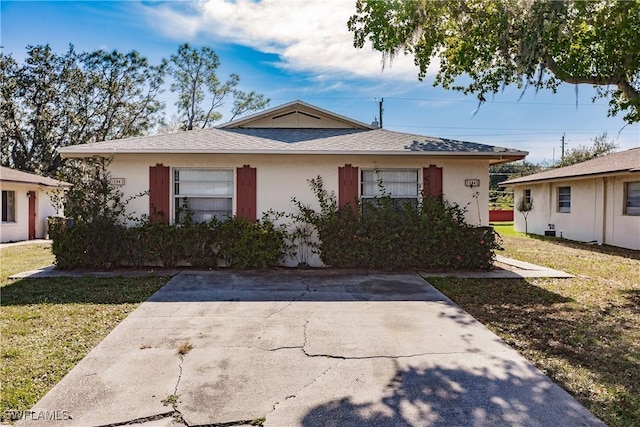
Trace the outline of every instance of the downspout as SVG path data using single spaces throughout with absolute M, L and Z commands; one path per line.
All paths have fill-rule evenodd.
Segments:
M 547 223 L 551 223 L 551 218 L 554 207 L 555 202 L 554 201 L 553 192 L 553 188 L 551 183 L 547 183 L 548 199 L 548 218 Z
M 603 196 L 602 219 L 602 237 L 601 242 L 603 245 L 606 244 L 606 235 L 607 229 L 606 231 L 607 217 L 607 198 L 608 178 L 603 176 Z

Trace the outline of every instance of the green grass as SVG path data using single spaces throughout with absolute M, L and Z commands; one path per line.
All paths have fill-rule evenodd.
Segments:
M 504 255 L 509 257 L 566 271 L 577 276 L 573 279 L 518 279 L 494 280 L 429 278 L 431 283 L 506 341 L 585 405 L 592 412 L 610 426 L 640 426 L 640 252 L 604 246 L 593 246 L 559 239 L 517 236 L 503 233 Z
M 495 222 L 490 224 L 494 229 L 497 232 L 502 236 L 525 236 L 525 234 L 514 230 L 514 222 Z
M 0 250 L 0 284 L 4 284 L 11 275 L 22 272 L 31 270 L 42 267 L 45 267 L 54 263 L 55 258 L 51 251 L 51 244 L 46 243 L 40 244 L 31 244 L 11 246 Z
M 12 274 L 48 265 L 53 261 L 50 245 L 34 244 L 0 249 L 0 258 L 2 268 L 0 286 L 1 295 L 0 320 L 2 335 L 0 358 L 0 377 L 2 381 L 2 394 L 0 398 L 0 414 L 4 417 L 13 411 L 28 410 L 68 372 L 121 321 L 143 301 L 167 282 L 167 277 L 129 278 L 68 278 L 8 280 Z

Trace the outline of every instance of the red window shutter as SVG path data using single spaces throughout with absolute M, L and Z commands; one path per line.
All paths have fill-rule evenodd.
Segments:
M 423 190 L 424 194 L 439 198 L 443 196 L 443 177 L 442 168 L 435 165 L 431 165 L 427 168 L 423 168 Z
M 161 164 L 149 167 L 149 186 L 150 190 L 149 197 L 149 219 L 151 223 L 162 222 L 169 223 L 170 209 L 170 168 L 166 167 Z
M 237 168 L 237 210 L 236 214 L 238 217 L 245 218 L 251 222 L 256 222 L 257 217 L 256 208 L 256 168 L 252 168 L 248 165 L 245 165 L 241 168 Z
M 347 163 L 344 167 L 339 167 L 338 199 L 339 206 L 342 207 L 349 205 L 355 214 L 357 211 L 358 189 L 359 179 L 358 167 L 354 167 Z

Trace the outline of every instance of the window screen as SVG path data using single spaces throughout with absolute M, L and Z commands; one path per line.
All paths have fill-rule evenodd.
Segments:
M 2 222 L 15 222 L 15 191 L 2 190 Z
M 640 181 L 635 182 L 629 182 L 625 183 L 625 206 L 624 213 L 627 215 L 640 215 Z
M 571 187 L 558 187 L 558 192 L 557 211 L 566 213 L 571 212 Z
M 193 212 L 193 220 L 199 222 L 205 222 L 214 218 L 223 219 L 232 215 L 233 184 L 233 171 L 216 169 L 174 169 L 174 185 L 175 213 L 184 215 L 183 209 L 187 208 Z

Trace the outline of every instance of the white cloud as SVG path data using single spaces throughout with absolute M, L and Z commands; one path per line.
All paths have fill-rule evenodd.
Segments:
M 369 48 L 357 49 L 353 47 L 353 38 L 347 27 L 347 21 L 355 9 L 355 0 L 263 0 L 259 2 L 248 0 L 205 0 L 192 3 L 187 7 L 182 3 L 166 3 L 144 7 L 150 23 L 169 36 L 179 39 L 195 40 L 200 35 L 211 36 L 250 47 L 262 52 L 277 54 L 281 60 L 275 65 L 294 71 L 310 72 L 316 74 L 339 73 L 345 76 L 417 80 L 418 70 L 411 57 L 400 55 L 382 69 L 381 54 Z

